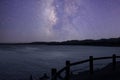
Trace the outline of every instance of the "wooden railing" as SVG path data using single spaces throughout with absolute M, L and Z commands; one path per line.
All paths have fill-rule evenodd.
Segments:
M 70 80 L 70 74 L 71 70 L 70 72 L 70 67 L 73 66 L 81 64 L 88 62 L 89 62 L 89 71 L 91 75 L 94 73 L 94 67 L 93 62 L 97 60 L 103 60 L 108 59 L 112 59 L 112 65 L 113 63 L 112 69 L 115 70 L 116 68 L 116 59 L 119 58 L 120 58 L 120 56 L 116 56 L 114 53 L 112 56 L 106 57 L 101 57 L 93 58 L 93 56 L 90 56 L 89 59 L 87 59 L 85 60 L 72 63 L 70 61 L 66 61 L 65 67 L 64 67 L 60 70 L 58 72 L 56 68 L 52 68 L 51 73 L 51 80 L 57 80 L 58 78 L 62 80 Z M 61 75 L 64 70 L 65 72 L 65 77 L 63 77 L 65 78 L 61 77 Z

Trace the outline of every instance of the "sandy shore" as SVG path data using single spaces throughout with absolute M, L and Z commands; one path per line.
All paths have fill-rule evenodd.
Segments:
M 89 74 L 89 71 L 79 72 L 78 74 L 74 74 L 71 79 L 72 80 L 120 80 L 120 61 L 118 61 L 116 67 L 116 68 L 114 71 L 112 67 L 112 63 L 109 64 L 101 69 L 94 71 L 94 74 L 92 75 Z

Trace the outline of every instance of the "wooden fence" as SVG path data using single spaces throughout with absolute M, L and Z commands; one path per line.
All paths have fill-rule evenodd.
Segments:
M 93 62 L 97 60 L 103 60 L 108 59 L 112 59 L 112 65 L 113 63 L 112 69 L 115 70 L 116 68 L 116 59 L 119 58 L 120 58 L 120 56 L 116 56 L 114 53 L 112 56 L 107 57 L 103 57 L 93 58 L 93 56 L 90 56 L 89 59 L 87 59 L 85 60 L 72 63 L 70 61 L 66 61 L 65 67 L 64 67 L 60 70 L 58 72 L 56 68 L 52 68 L 51 71 L 51 80 L 57 80 L 58 78 L 62 80 L 70 80 L 70 76 L 71 70 L 70 72 L 70 67 L 73 66 L 81 64 L 88 62 L 89 62 L 89 71 L 91 75 L 94 73 L 94 67 Z M 61 77 L 61 74 L 64 70 L 65 72 L 65 77 L 63 77 L 65 78 Z

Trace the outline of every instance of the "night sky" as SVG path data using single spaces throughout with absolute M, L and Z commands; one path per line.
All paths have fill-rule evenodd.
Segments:
M 44 41 L 55 41 L 74 40 L 92 39 L 109 38 L 116 37 L 120 37 L 120 0 L 0 0 L 0 42 L 25 42 Z

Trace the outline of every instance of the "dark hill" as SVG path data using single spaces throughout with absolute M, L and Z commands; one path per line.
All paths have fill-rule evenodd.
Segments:
M 25 43 L 0 43 L 0 45 L 85 45 L 90 46 L 88 45 L 93 46 L 116 46 L 120 47 L 120 38 L 112 38 L 108 39 L 104 39 L 94 40 L 90 39 L 86 40 L 72 40 L 60 42 L 39 42 Z

